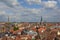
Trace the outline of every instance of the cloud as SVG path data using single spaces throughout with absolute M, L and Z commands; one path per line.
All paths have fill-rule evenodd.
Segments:
M 6 15 L 2 17 L 3 19 L 2 20 L 6 18 L 8 17 L 6 16 L 10 16 L 10 20 L 13 21 L 19 21 L 23 22 L 23 21 L 27 21 L 34 22 L 32 21 L 36 22 L 39 21 L 41 16 L 43 16 L 44 20 L 47 19 L 47 21 L 50 17 L 50 21 L 52 17 L 55 18 L 52 16 L 57 16 L 58 15 L 59 17 L 60 9 L 56 8 L 55 8 L 57 4 L 56 1 L 49 1 L 43 2 L 40 0 L 41 1 L 37 0 L 39 1 L 35 0 L 28 0 L 28 4 L 29 3 L 35 4 L 34 3 L 41 5 L 39 4 L 43 5 L 45 7 L 40 8 L 36 9 L 38 8 L 26 8 L 21 5 L 18 1 L 19 0 L 0 0 L 1 1 L 0 4 L 0 17 L 2 15 Z M 51 7 L 52 9 L 50 9 Z M 41 4 L 41 3 L 42 3 L 43 4 Z M 55 9 L 53 9 L 53 8 L 54 8 Z M 24 19 L 25 19 L 26 20 L 24 20 Z M 59 18 L 59 20 L 60 20 L 60 19 Z
M 41 0 L 26 0 L 30 5 L 34 3 L 39 4 L 41 3 Z
M 57 5 L 57 1 L 45 1 L 44 3 L 44 7 L 49 8 L 55 8 Z
M 0 15 L 5 14 L 5 11 L 0 11 Z
M 38 0 L 26 0 L 29 5 L 35 4 L 40 5 L 41 5 L 46 8 L 55 8 L 57 5 L 57 1 L 51 0 L 46 1 Z
M 8 6 L 11 7 L 18 6 L 19 4 L 17 0 L 0 0 L 0 2 L 2 2 Z

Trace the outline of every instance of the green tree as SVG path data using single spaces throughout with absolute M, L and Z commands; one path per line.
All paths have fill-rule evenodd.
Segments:
M 14 31 L 18 30 L 19 28 L 18 27 L 14 27 Z

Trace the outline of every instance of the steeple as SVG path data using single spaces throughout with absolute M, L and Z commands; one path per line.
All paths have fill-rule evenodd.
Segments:
M 41 17 L 41 23 L 42 21 L 42 15 Z
M 8 23 L 9 21 L 9 15 L 8 17 Z
M 42 20 L 43 20 L 41 15 L 40 24 L 41 25 L 42 24 Z

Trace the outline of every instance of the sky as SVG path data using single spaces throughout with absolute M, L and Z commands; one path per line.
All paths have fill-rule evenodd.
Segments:
M 8 21 L 8 17 L 9 15 L 10 22 L 40 22 L 41 17 L 42 15 L 43 21 L 50 22 L 60 22 L 60 0 L 0 0 L 0 22 L 7 22 Z

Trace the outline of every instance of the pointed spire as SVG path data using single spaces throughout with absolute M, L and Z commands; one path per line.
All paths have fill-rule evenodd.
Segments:
M 41 15 L 40 24 L 42 24 L 42 20 L 43 20 Z
M 9 15 L 8 17 L 8 23 L 9 21 Z
M 43 19 L 42 20 L 42 15 L 41 18 L 41 23 Z

